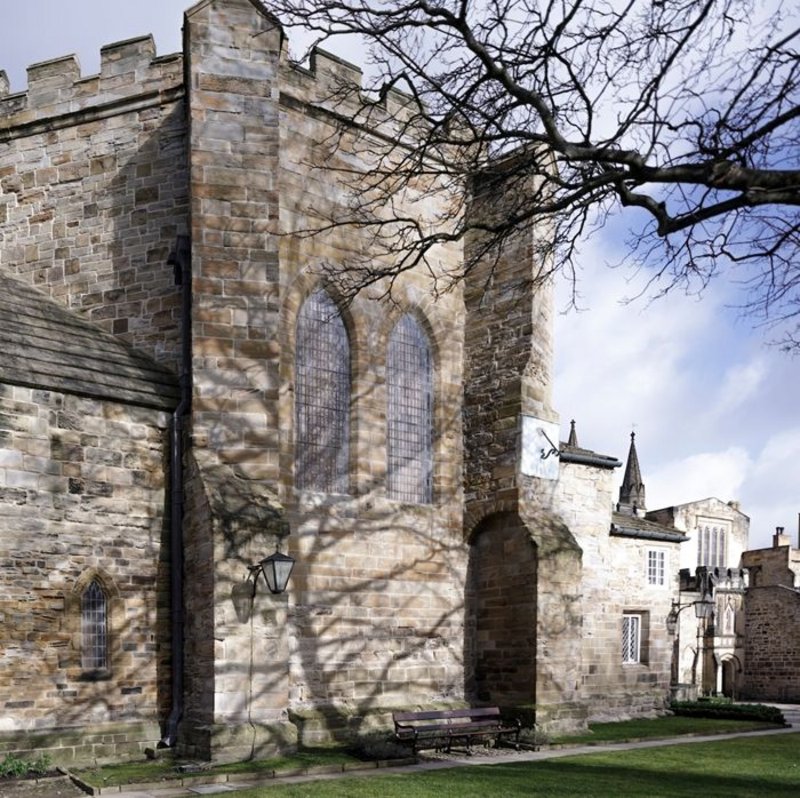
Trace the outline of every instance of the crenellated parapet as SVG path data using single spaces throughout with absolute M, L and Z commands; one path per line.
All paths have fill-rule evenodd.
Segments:
M 148 35 L 105 45 L 101 50 L 101 66 L 99 74 L 82 77 L 78 58 L 73 54 L 33 64 L 27 68 L 27 91 L 12 93 L 6 73 L 0 69 L 0 131 L 26 126 L 75 114 L 86 114 L 106 108 L 117 109 L 119 105 L 158 95 L 183 92 L 183 54 L 177 53 L 158 57 L 152 36 Z M 290 63 L 285 47 L 281 55 L 281 96 L 339 114 L 351 114 L 361 108 L 364 99 L 362 70 L 357 66 L 321 49 L 314 48 L 307 67 Z M 372 105 L 369 124 L 406 123 L 419 110 L 412 96 L 397 89 L 390 89 Z
M 74 54 L 30 65 L 27 70 L 28 91 L 9 94 L 9 83 L 5 72 L 0 72 L 0 131 L 106 108 L 117 109 L 119 105 L 171 91 L 182 91 L 183 75 L 183 59 L 181 54 L 157 57 L 153 37 L 149 35 L 105 45 L 101 50 L 101 68 L 99 74 L 82 77 L 78 60 Z
M 364 90 L 363 75 L 361 68 L 322 49 L 314 48 L 310 55 L 308 68 L 288 62 L 285 49 L 282 53 L 282 98 L 286 98 L 287 94 L 295 99 L 343 116 L 359 118 L 370 127 L 397 123 L 404 124 L 419 114 L 419 106 L 411 95 L 394 88 L 388 89 L 381 98 L 368 98 Z M 369 116 L 368 120 L 363 113 L 368 110 Z

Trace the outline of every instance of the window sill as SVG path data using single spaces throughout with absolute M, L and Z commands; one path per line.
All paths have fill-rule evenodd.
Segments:
M 88 670 L 82 672 L 78 680 L 82 682 L 94 682 L 107 681 L 111 679 L 112 675 L 110 671 L 106 669 L 98 669 L 96 670 Z

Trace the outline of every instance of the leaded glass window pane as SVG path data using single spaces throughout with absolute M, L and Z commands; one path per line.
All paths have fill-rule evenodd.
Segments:
M 387 353 L 387 493 L 391 499 L 414 503 L 429 503 L 432 499 L 432 437 L 433 415 L 432 361 L 428 339 L 417 321 L 410 315 L 403 315 L 390 336 Z
M 640 662 L 641 636 L 641 617 L 638 615 L 623 615 L 622 644 L 622 662 L 628 664 Z
M 297 322 L 295 392 L 295 483 L 297 488 L 332 493 L 348 493 L 349 451 L 350 359 L 347 331 L 337 307 L 325 291 L 319 290 L 310 296 L 302 306 Z
M 107 602 L 105 594 L 97 581 L 92 581 L 82 595 L 81 600 L 82 661 L 82 669 L 89 671 L 104 670 L 108 668 L 107 647 Z

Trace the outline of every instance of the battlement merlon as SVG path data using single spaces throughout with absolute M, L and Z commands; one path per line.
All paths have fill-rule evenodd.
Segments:
M 381 98 L 369 99 L 364 85 L 362 68 L 320 48 L 314 48 L 310 54 L 308 67 L 289 61 L 285 50 L 281 53 L 282 83 L 282 92 L 289 92 L 295 99 L 357 119 L 361 118 L 369 127 L 396 124 L 400 125 L 421 117 L 419 104 L 412 95 L 396 88 L 390 88 Z M 369 116 L 369 122 L 364 117 L 365 111 Z
M 28 87 L 26 91 L 11 93 L 7 74 L 0 70 L 0 130 L 5 130 L 7 138 L 10 129 L 33 124 L 150 94 L 169 91 L 182 91 L 184 80 L 184 53 L 157 56 L 152 36 L 148 35 L 104 45 L 101 49 L 101 68 L 99 74 L 82 77 L 78 57 L 73 54 L 33 64 L 27 68 Z M 343 113 L 352 113 L 363 99 L 363 74 L 360 67 L 321 49 L 314 48 L 308 69 L 290 63 L 284 34 L 279 22 L 261 8 L 267 22 L 280 29 L 282 39 L 280 57 L 282 86 L 301 101 L 334 108 Z M 390 122 L 403 123 L 418 114 L 419 108 L 411 95 L 393 87 L 373 109 L 381 112 L 371 120 L 372 124 Z M 348 93 L 352 102 L 341 103 L 342 97 Z
M 0 128 L 8 129 L 62 116 L 136 97 L 183 87 L 183 59 L 181 53 L 157 57 L 152 35 L 112 43 L 101 48 L 101 69 L 99 74 L 82 77 L 78 60 L 75 54 L 33 64 L 27 68 L 28 91 L 10 94 L 6 72 L 0 72 Z

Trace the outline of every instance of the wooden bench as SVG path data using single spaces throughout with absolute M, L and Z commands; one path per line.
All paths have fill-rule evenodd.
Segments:
M 466 746 L 469 754 L 471 744 L 476 741 L 486 744 L 493 739 L 496 746 L 502 737 L 513 736 L 514 746 L 519 751 L 520 720 L 510 723 L 503 721 L 498 707 L 474 708 L 411 712 L 393 712 L 396 740 L 402 743 L 411 745 L 414 753 L 424 748 L 450 751 L 453 744 Z

